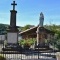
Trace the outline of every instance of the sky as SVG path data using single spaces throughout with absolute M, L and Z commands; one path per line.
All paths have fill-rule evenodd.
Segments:
M 40 14 L 42 11 L 44 15 L 44 25 L 48 24 L 47 25 L 53 24 L 60 25 L 60 0 L 15 0 L 16 2 L 17 4 L 16 8 L 17 12 L 17 17 L 16 22 L 18 26 L 24 26 L 28 24 L 37 26 L 39 24 L 39 20 Z M 10 24 L 10 10 L 12 10 L 13 9 L 11 5 L 11 4 L 14 0 L 2 0 L 0 2 L 0 23 L 5 24 Z

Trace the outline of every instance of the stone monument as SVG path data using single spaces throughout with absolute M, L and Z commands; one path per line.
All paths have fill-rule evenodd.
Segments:
M 42 27 L 43 27 L 44 20 L 44 16 L 42 12 L 40 14 L 39 22 L 39 26 Z
M 15 5 L 17 5 L 14 0 L 13 3 L 10 5 L 13 5 L 13 10 L 9 11 L 11 12 L 10 19 L 10 24 L 9 28 L 7 32 L 7 43 L 10 44 L 17 44 L 18 42 L 18 30 L 16 24 L 16 15 L 17 11 L 15 9 Z
M 42 43 L 42 39 L 41 41 L 40 36 L 42 33 L 42 31 L 40 31 L 40 28 L 43 27 L 44 17 L 43 13 L 41 11 L 39 21 L 39 25 L 37 29 L 37 46 Z

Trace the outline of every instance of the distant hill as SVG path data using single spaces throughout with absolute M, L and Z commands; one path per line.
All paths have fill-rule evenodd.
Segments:
M 6 30 L 9 28 L 9 25 L 7 24 L 0 24 L 0 34 L 8 33 L 7 32 Z M 18 26 L 17 25 L 18 29 L 22 27 Z
M 0 34 L 2 34 L 6 33 L 6 29 L 7 29 L 9 25 L 5 24 L 0 24 Z

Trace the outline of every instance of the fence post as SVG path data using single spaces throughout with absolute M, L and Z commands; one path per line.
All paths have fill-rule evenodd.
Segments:
M 22 48 L 21 50 L 21 60 L 22 60 Z
M 38 60 L 39 58 L 39 43 L 38 45 Z

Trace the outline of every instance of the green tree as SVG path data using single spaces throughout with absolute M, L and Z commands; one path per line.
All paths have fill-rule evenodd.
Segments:
M 33 25 L 25 25 L 22 29 L 23 31 L 31 28 L 35 26 Z

